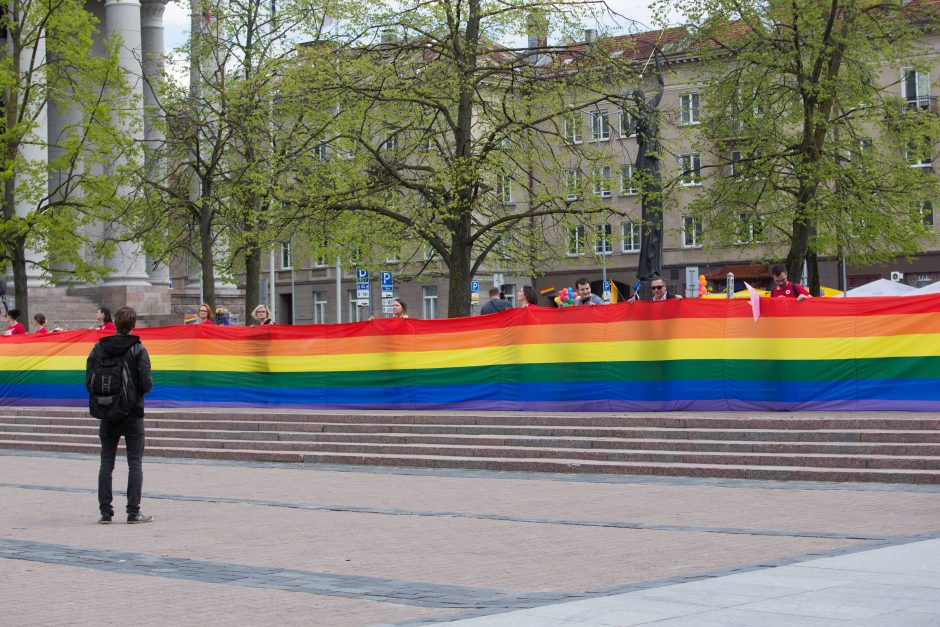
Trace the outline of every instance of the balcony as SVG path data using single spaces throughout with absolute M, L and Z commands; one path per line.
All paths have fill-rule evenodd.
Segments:
M 928 111 L 935 114 L 938 114 L 937 96 L 927 95 L 919 95 L 915 97 L 908 98 L 906 106 L 908 110 L 917 110 Z

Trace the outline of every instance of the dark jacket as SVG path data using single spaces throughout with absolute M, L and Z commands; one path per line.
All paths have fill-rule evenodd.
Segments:
M 150 358 L 146 348 L 141 344 L 139 336 L 117 334 L 112 336 L 101 338 L 96 344 L 90 353 L 86 363 L 86 390 L 91 394 L 91 384 L 92 374 L 97 369 L 100 359 L 109 356 L 124 355 L 126 359 L 131 360 L 131 371 L 137 373 L 136 389 L 138 396 L 130 417 L 144 417 L 144 394 L 148 393 L 153 387 Z
M 486 315 L 500 312 L 511 308 L 511 305 L 508 300 L 497 298 L 493 298 L 482 306 L 480 313 L 482 315 Z

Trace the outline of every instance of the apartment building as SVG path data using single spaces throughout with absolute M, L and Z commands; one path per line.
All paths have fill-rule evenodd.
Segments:
M 502 287 L 511 300 L 519 286 L 530 283 L 540 289 L 573 287 L 577 278 L 586 276 L 600 293 L 602 277 L 616 282 L 621 292 L 636 282 L 640 242 L 640 196 L 633 169 L 637 151 L 636 125 L 629 110 L 612 103 L 602 103 L 585 110 L 574 111 L 559 123 L 565 143 L 587 145 L 610 156 L 605 165 L 590 169 L 574 162 L 557 183 L 560 192 L 575 200 L 578 194 L 588 194 L 608 208 L 592 221 L 560 227 L 546 223 L 543 236 L 554 239 L 558 258 L 541 267 L 540 275 L 532 278 L 495 254 L 491 255 L 484 271 L 476 275 L 480 305 L 486 300 L 489 287 Z M 757 285 L 768 282 L 767 263 L 773 255 L 767 248 L 740 245 L 717 249 L 704 246 L 708 223 L 703 224 L 685 208 L 707 183 L 705 172 L 716 167 L 713 151 L 696 134 L 706 102 L 696 79 L 695 59 L 678 53 L 670 56 L 663 95 L 659 105 L 662 178 L 669 188 L 670 200 L 664 213 L 663 274 L 673 292 L 693 294 L 702 273 L 722 291 L 727 273 Z M 356 268 L 329 260 L 293 260 L 288 241 L 272 256 L 274 267 L 265 266 L 263 293 L 273 293 L 277 322 L 310 323 L 350 322 L 382 315 L 380 278 L 375 270 L 369 280 L 368 299 L 357 289 Z M 395 280 L 394 295 L 406 301 L 412 317 L 435 318 L 446 316 L 448 303 L 446 266 L 426 256 L 405 262 L 390 260 L 377 264 L 378 272 L 391 272 Z M 925 241 L 925 251 L 914 259 L 899 258 L 879 266 L 848 266 L 843 270 L 838 257 L 819 258 L 822 285 L 847 289 L 877 278 L 894 278 L 917 286 L 940 280 L 940 245 Z M 939 36 L 927 39 L 927 65 L 937 68 L 936 72 L 903 67 L 884 68 L 881 82 L 911 106 L 935 112 L 940 91 Z M 622 38 L 624 52 L 639 62 L 649 58 L 653 43 L 664 45 L 663 33 L 645 33 Z M 499 177 L 495 191 L 504 205 L 526 207 L 525 190 L 513 185 L 513 175 Z M 911 167 L 933 172 L 935 151 L 907 155 Z M 924 221 L 936 230 L 934 199 L 910 199 L 923 203 Z M 651 96 L 658 88 L 650 72 L 641 87 Z M 413 274 L 417 265 L 425 269 L 419 278 L 400 283 L 399 277 Z M 679 35 L 667 32 L 665 43 Z M 625 95 L 636 85 L 624 85 Z M 729 168 L 734 168 L 733 151 Z

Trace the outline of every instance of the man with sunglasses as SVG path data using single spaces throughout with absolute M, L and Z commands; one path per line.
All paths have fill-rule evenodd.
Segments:
M 681 295 L 668 293 L 668 289 L 663 278 L 654 275 L 651 281 L 650 286 L 652 298 L 651 299 L 652 302 L 657 302 L 675 299 L 680 301 L 683 297 Z
M 669 300 L 682 300 L 682 295 L 669 293 L 665 281 L 658 274 L 654 274 L 651 280 L 650 286 L 651 294 L 650 302 L 659 302 Z M 638 289 L 628 301 L 632 303 L 639 300 L 640 293 Z

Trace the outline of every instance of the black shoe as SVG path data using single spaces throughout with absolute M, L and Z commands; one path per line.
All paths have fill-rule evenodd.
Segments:
M 98 521 L 99 524 L 110 524 L 112 521 L 113 514 L 106 513 L 102 513 L 99 518 Z
M 133 514 L 128 514 L 127 519 L 127 524 L 132 524 L 147 523 L 152 521 L 153 517 L 149 515 L 144 515 L 140 513 L 135 513 Z

